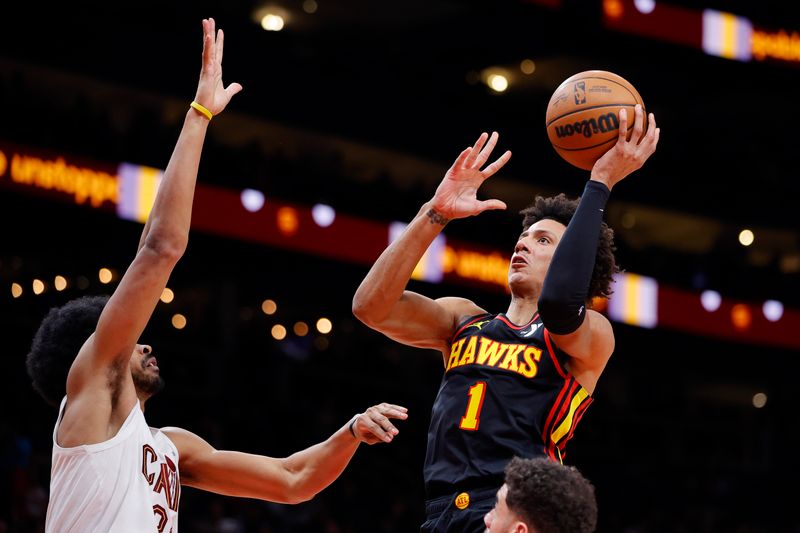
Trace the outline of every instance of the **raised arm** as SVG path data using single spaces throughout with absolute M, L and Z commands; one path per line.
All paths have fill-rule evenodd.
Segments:
M 183 484 L 224 495 L 254 498 L 280 503 L 297 503 L 309 500 L 337 479 L 349 462 L 361 442 L 372 444 L 380 442 L 391 442 L 399 432 L 389 419 L 406 420 L 407 408 L 385 403 L 370 408 L 349 421 L 325 441 L 298 452 L 286 458 L 275 458 L 232 451 L 215 450 L 211 445 L 193 433 L 177 428 L 167 428 L 163 430 L 175 444 L 179 451 L 181 480 Z
M 475 215 L 489 209 L 505 209 L 505 203 L 494 199 L 481 201 L 477 199 L 477 191 L 481 184 L 505 165 L 512 153 L 508 152 L 482 170 L 489 158 L 498 138 L 496 132 L 490 137 L 484 132 L 473 146 L 462 151 L 441 182 L 432 200 L 426 203 L 400 236 L 381 255 L 360 285 L 353 299 L 353 312 L 362 322 L 396 340 L 414 346 L 448 351 L 447 341 L 461 317 L 483 312 L 475 303 L 459 298 L 443 298 L 435 300 L 405 289 L 415 267 L 427 249 L 449 220 Z
M 120 394 L 130 398 L 133 387 L 128 365 L 133 350 L 157 303 L 172 270 L 187 246 L 193 197 L 200 156 L 209 120 L 203 113 L 195 109 L 188 109 L 184 124 L 162 180 L 143 234 L 137 254 L 101 314 L 95 332 L 84 345 L 73 363 L 67 382 L 67 394 L 73 398 L 89 388 L 92 392 L 105 394 L 112 390 L 118 399 Z M 221 30 L 215 35 L 214 19 L 203 20 L 204 39 L 202 67 L 195 100 L 213 115 L 222 112 L 233 95 L 242 89 L 239 84 L 223 87 L 221 64 L 223 48 L 223 35 Z
M 658 142 L 660 131 L 656 126 L 654 115 L 650 114 L 648 132 L 643 136 L 643 114 L 641 106 L 636 106 L 634 128 L 631 139 L 627 140 L 627 115 L 625 110 L 620 111 L 620 125 L 618 143 L 596 162 L 578 207 L 556 249 L 545 279 L 539 301 L 539 311 L 543 321 L 558 346 L 581 364 L 602 369 L 614 349 L 613 331 L 607 319 L 597 312 L 586 309 L 602 220 L 606 202 L 614 185 L 642 166 L 654 152 Z

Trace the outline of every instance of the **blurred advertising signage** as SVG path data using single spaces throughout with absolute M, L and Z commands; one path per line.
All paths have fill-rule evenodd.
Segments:
M 161 170 L 125 163 L 115 166 L 94 162 L 88 162 L 62 154 L 4 144 L 0 144 L 0 184 L 13 188 L 29 189 L 32 193 L 59 198 L 80 205 L 88 205 L 94 208 L 114 210 L 120 218 L 142 222 L 147 218 L 162 174 Z
M 412 279 L 434 283 L 439 283 L 443 281 L 464 280 L 490 285 L 508 290 L 507 280 L 510 257 L 502 255 L 496 251 L 483 251 L 470 247 L 448 242 L 444 234 L 439 234 L 434 240 L 418 263 L 412 273 Z M 392 222 L 389 227 L 389 244 L 393 242 L 401 235 L 407 224 L 400 222 Z
M 785 29 L 769 30 L 757 27 L 746 17 L 710 9 L 698 10 L 675 6 L 654 0 L 603 0 L 603 21 L 605 26 L 611 29 L 701 49 L 707 54 L 739 61 L 758 61 L 771 60 L 800 63 L 800 32 Z
M 361 265 L 368 269 L 388 245 L 399 237 L 407 224 L 399 222 L 388 224 L 335 212 L 332 206 L 306 206 L 266 197 L 259 191 L 241 191 L 199 183 L 195 191 L 192 230 L 253 243 L 281 248 Z M 597 299 L 591 306 L 618 322 L 646 328 L 659 327 L 756 344 L 800 348 L 800 310 L 784 309 L 780 302 L 734 302 L 710 290 L 700 294 L 661 285 L 655 279 L 626 272 L 615 276 L 614 292 L 609 300 Z M 113 214 L 122 219 L 144 222 L 151 208 L 162 174 L 162 170 L 125 163 L 114 165 L 82 160 L 68 155 L 0 143 L 0 188 L 88 207 Z M 449 239 L 441 233 L 416 265 L 411 278 L 432 283 L 456 283 L 476 286 L 495 292 L 508 292 L 507 275 L 510 257 L 499 251 Z

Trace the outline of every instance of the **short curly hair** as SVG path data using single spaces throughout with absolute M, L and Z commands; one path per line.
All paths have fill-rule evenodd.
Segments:
M 525 459 L 516 457 L 505 467 L 505 482 L 507 486 L 506 503 L 509 509 L 521 518 L 538 533 L 590 533 L 595 531 L 597 523 L 597 507 L 593 485 L 574 467 L 566 466 L 544 457 Z
M 601 226 L 596 258 L 588 293 L 589 298 L 601 297 L 608 298 L 613 292 L 611 288 L 614 274 L 619 272 L 614 253 L 616 249 L 613 230 L 604 221 Z M 567 226 L 575 213 L 580 199 L 570 200 L 562 193 L 556 196 L 550 197 L 537 196 L 532 204 L 520 212 L 523 217 L 523 230 L 527 229 L 541 219 L 551 219 Z
M 101 313 L 109 298 L 108 296 L 87 296 L 72 300 L 60 307 L 52 308 L 42 321 L 34 337 L 31 348 L 26 359 L 27 372 L 32 381 L 33 388 L 51 405 L 58 406 L 66 393 L 66 380 L 72 364 L 80 349 L 95 330 Z

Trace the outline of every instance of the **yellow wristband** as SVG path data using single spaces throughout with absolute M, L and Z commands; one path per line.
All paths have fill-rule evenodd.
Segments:
M 195 101 L 192 101 L 190 104 L 191 107 L 206 117 L 210 121 L 213 117 L 213 115 L 207 108 Z

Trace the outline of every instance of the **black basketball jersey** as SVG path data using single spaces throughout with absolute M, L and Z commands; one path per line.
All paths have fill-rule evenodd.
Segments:
M 564 368 L 568 356 L 556 348 L 537 313 L 530 323 L 520 327 L 513 324 L 502 314 L 494 315 L 487 314 L 471 317 L 460 325 L 451 341 L 451 351 L 439 391 L 433 406 L 424 471 L 426 489 L 429 499 L 460 490 L 483 486 L 502 485 L 505 466 L 513 456 L 527 457 L 547 456 L 559 462 L 563 459 L 565 446 L 592 399 L 589 394 Z

